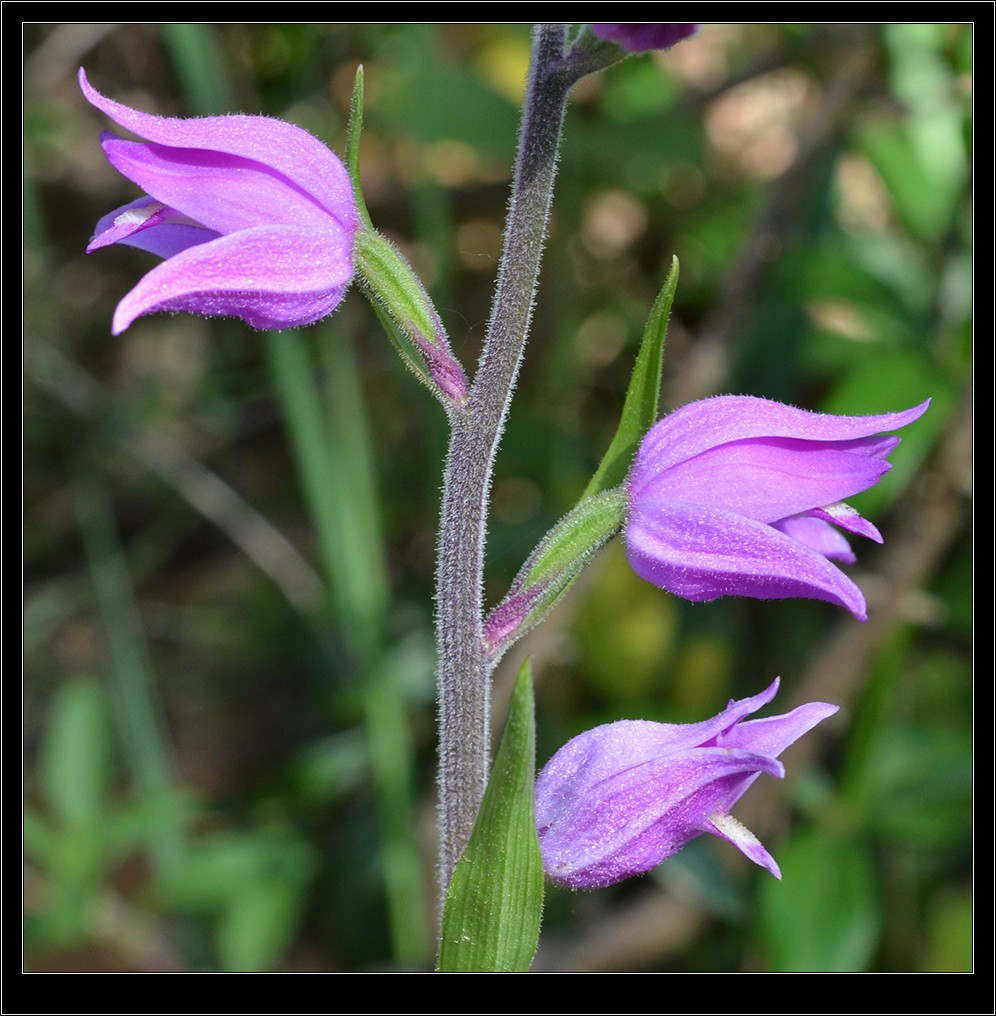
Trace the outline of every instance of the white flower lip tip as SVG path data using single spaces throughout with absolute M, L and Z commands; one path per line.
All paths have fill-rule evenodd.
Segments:
M 732 843 L 746 856 L 780 880 L 782 876 L 778 864 L 761 843 L 755 834 L 731 815 L 724 813 L 716 813 L 709 817 L 709 823 L 720 836 Z

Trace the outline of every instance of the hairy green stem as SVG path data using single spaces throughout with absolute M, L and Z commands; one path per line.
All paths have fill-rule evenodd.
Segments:
M 528 333 L 550 206 L 568 90 L 575 79 L 563 72 L 566 29 L 560 25 L 541 25 L 536 28 L 503 251 L 492 312 L 477 373 L 463 412 L 452 414 L 452 429 L 444 476 L 438 556 L 436 617 L 439 648 L 439 703 L 440 885 L 443 900 L 455 866 L 471 834 L 487 782 L 489 755 L 489 660 L 483 636 L 483 570 L 487 507 L 494 461 Z

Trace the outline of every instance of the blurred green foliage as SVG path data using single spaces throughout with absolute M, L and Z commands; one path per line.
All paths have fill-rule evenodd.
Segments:
M 434 531 L 445 423 L 436 405 L 403 369 L 355 292 L 329 321 L 297 336 L 261 335 L 230 321 L 153 315 L 112 340 L 111 311 L 150 263 L 128 247 L 82 254 L 97 218 L 136 194 L 104 161 L 97 138 L 110 125 L 84 102 L 74 83 L 79 63 L 105 95 L 160 115 L 261 112 L 293 120 L 341 150 L 355 66 L 366 68 L 363 180 L 373 221 L 403 248 L 433 293 L 459 357 L 472 370 L 489 310 L 529 43 L 526 25 L 25 24 L 25 842 L 26 964 L 33 970 L 366 970 L 430 968 L 434 770 L 432 604 Z M 675 254 L 683 269 L 666 348 L 663 408 L 719 391 L 741 391 L 827 411 L 877 413 L 935 400 L 894 455 L 895 470 L 859 503 L 884 533 L 885 548 L 857 547 L 871 618 L 864 628 L 823 602 L 684 604 L 637 580 L 613 545 L 547 622 L 522 643 L 536 661 L 538 763 L 578 730 L 612 718 L 698 719 L 782 676 L 786 698 L 818 695 L 844 706 L 838 721 L 782 786 L 752 788 L 763 814 L 746 817 L 784 867 L 783 883 L 744 869 L 721 843 L 696 841 L 651 877 L 589 895 L 550 889 L 537 969 L 762 970 L 966 970 L 972 966 L 971 582 L 966 405 L 971 358 L 971 25 L 779 25 L 711 26 L 667 54 L 635 57 L 579 84 L 572 99 L 536 318 L 496 475 L 489 549 L 489 602 L 496 603 L 537 541 L 582 492 L 614 432 L 643 324 Z M 502 716 L 517 658 L 498 674 L 496 712 Z

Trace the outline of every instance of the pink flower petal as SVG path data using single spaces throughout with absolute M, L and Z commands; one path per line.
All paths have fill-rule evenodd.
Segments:
M 699 24 L 634 23 L 632 24 L 592 24 L 591 29 L 595 35 L 605 41 L 613 42 L 631 52 L 639 52 L 668 49 L 677 43 L 694 35 L 699 30 Z
M 546 874 L 555 882 L 581 888 L 598 888 L 648 870 L 702 833 L 708 815 L 731 806 L 740 795 L 743 782 L 763 771 L 780 778 L 784 770 L 778 760 L 748 751 L 696 747 L 678 755 L 666 755 L 632 767 L 624 762 L 618 773 L 595 784 L 583 778 L 575 785 L 584 792 L 564 795 L 554 773 L 542 772 L 537 784 L 536 817 Z
M 292 124 L 269 117 L 246 115 L 194 118 L 160 117 L 133 109 L 104 96 L 91 86 L 82 68 L 78 75 L 80 87 L 89 102 L 121 126 L 147 141 L 175 148 L 202 149 L 252 159 L 279 172 L 293 182 L 301 191 L 314 197 L 343 228 L 354 230 L 359 222 L 346 169 L 328 147 L 306 131 Z
M 746 720 L 732 727 L 718 742 L 721 747 L 740 748 L 774 756 L 778 756 L 788 747 L 824 720 L 838 712 L 838 707 L 827 703 L 816 702 L 803 705 L 788 713 L 766 718 Z
M 101 140 L 104 152 L 112 166 L 152 197 L 208 228 L 222 234 L 269 223 L 280 223 L 306 229 L 329 229 L 340 224 L 326 209 L 288 179 L 269 167 L 247 158 L 205 150 L 172 148 L 123 140 L 106 133 Z
M 185 311 L 213 316 L 235 316 L 260 329 L 278 329 L 311 323 L 329 314 L 338 304 L 351 277 L 351 238 L 337 231 L 330 233 L 302 231 L 289 226 L 258 226 L 184 250 L 150 271 L 120 303 L 113 318 L 112 333 L 119 334 L 139 316 L 157 311 Z
M 855 561 L 849 542 L 834 527 L 882 541 L 877 529 L 842 500 L 873 486 L 890 467 L 888 457 L 900 438 L 879 433 L 911 423 L 926 411 L 930 400 L 903 412 L 855 418 L 812 413 L 770 401 L 743 396 L 724 396 L 693 403 L 662 419 L 643 439 L 626 483 L 630 514 L 625 534 L 630 564 L 641 577 L 695 603 L 730 594 L 769 599 L 799 596 L 822 599 L 843 605 L 863 621 L 866 605 L 858 587 L 828 560 Z
M 904 412 L 854 417 L 815 413 L 772 401 L 748 396 L 720 396 L 689 404 L 664 417 L 648 434 L 641 445 L 633 469 L 634 483 L 640 484 L 647 475 L 655 475 L 675 464 L 721 444 L 752 438 L 791 438 L 821 442 L 838 442 L 866 438 L 908 425 L 926 412 L 930 399 Z M 894 444 L 897 439 L 887 438 Z
M 694 602 L 706 602 L 721 596 L 740 595 L 763 599 L 809 597 L 841 604 L 862 620 L 866 619 L 865 600 L 859 588 L 820 553 L 767 525 L 729 511 L 673 502 L 633 502 L 625 535 L 630 566 L 644 579 Z
M 824 557 L 849 563 L 854 563 L 856 558 L 849 543 L 845 537 L 824 520 L 805 514 L 800 514 L 776 521 L 772 526 L 798 542 L 816 551 Z
M 755 438 L 721 444 L 675 464 L 641 485 L 636 480 L 631 488 L 633 498 L 644 500 L 663 499 L 720 508 L 733 506 L 739 515 L 765 522 L 770 522 L 854 495 L 873 486 L 891 466 L 882 459 L 839 450 L 834 445 L 784 438 Z
M 732 703 L 714 718 L 699 724 L 661 724 L 644 721 L 619 721 L 586 731 L 565 744 L 544 767 L 536 782 L 536 823 L 546 875 L 554 881 L 575 888 L 593 889 L 651 869 L 705 831 L 730 841 L 748 857 L 780 878 L 777 864 L 753 834 L 730 816 L 730 810 L 762 772 L 781 778 L 785 770 L 776 755 L 838 708 L 825 703 L 809 703 L 786 715 L 751 721 L 742 720 L 774 696 L 778 681 L 758 696 Z

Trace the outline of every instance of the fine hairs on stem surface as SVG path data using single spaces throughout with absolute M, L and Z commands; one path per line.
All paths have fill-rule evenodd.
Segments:
M 443 900 L 454 868 L 471 834 L 486 785 L 489 759 L 490 668 L 483 638 L 483 569 L 487 509 L 493 465 L 527 337 L 556 172 L 557 155 L 569 88 L 578 77 L 564 68 L 566 29 L 563 25 L 539 25 L 534 32 L 529 77 L 498 280 L 483 349 L 467 403 L 451 416 L 451 433 L 444 474 L 437 570 L 436 617 L 438 647 L 440 892 Z

